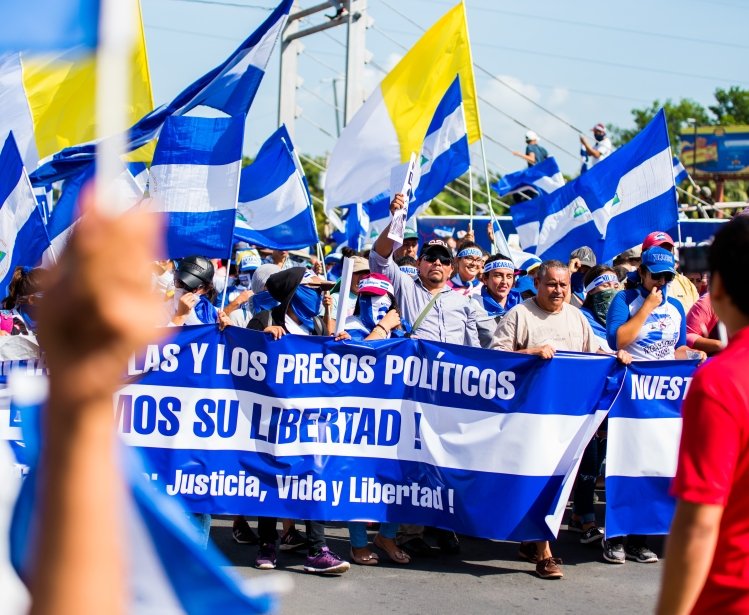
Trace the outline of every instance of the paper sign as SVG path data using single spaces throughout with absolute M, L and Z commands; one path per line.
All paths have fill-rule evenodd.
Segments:
M 340 279 L 339 299 L 337 305 L 335 334 L 338 335 L 344 330 L 347 318 L 350 298 L 349 293 L 353 272 L 353 266 L 354 262 L 353 258 L 348 257 L 343 259 L 342 272 Z
M 406 204 L 406 208 L 397 211 L 395 215 L 391 217 L 390 228 L 388 238 L 399 244 L 403 243 L 406 219 L 408 211 L 407 207 L 418 181 L 416 159 L 416 154 L 412 152 L 410 158 L 409 162 L 396 166 L 391 170 L 390 187 L 390 194 L 391 200 L 399 193 L 404 195 Z

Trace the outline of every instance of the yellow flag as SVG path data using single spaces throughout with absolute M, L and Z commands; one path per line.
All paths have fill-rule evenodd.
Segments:
M 90 55 L 83 55 L 68 52 L 63 54 L 22 57 L 22 81 L 31 113 L 35 141 L 40 159 L 67 147 L 96 139 L 95 113 L 95 59 Z M 128 108 L 128 125 L 132 125 L 153 109 L 153 102 L 141 12 L 138 2 L 138 33 L 132 55 L 130 79 L 131 83 L 131 96 Z
M 479 139 L 481 134 L 471 52 L 464 4 L 460 3 L 448 12 L 426 32 L 382 81 L 380 86 L 385 104 L 399 140 L 402 160 L 407 160 L 412 152 L 420 151 L 424 136 L 438 104 L 447 89 L 458 74 L 460 79 L 468 141 L 472 143 Z

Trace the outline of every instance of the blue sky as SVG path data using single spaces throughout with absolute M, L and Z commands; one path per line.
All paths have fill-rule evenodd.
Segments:
M 688 97 L 710 105 L 715 87 L 749 86 L 749 44 L 746 37 L 749 3 L 742 0 L 630 0 L 623 2 L 537 0 L 524 4 L 502 0 L 466 0 L 474 61 L 565 121 L 556 118 L 480 71 L 476 71 L 481 116 L 490 167 L 504 173 L 525 167 L 523 161 L 510 155 L 507 149 L 523 149 L 524 125 L 533 129 L 565 173 L 576 174 L 579 166 L 577 133 L 564 122 L 588 133 L 597 121 L 631 127 L 630 110 L 659 99 Z M 141 0 L 155 102 L 166 102 L 193 80 L 223 60 L 269 13 L 273 0 Z M 295 127 L 295 147 L 302 152 L 323 155 L 332 149 L 335 139 L 332 79 L 343 76 L 345 26 L 303 39 L 305 49 L 298 62 L 302 84 L 297 101 L 303 112 Z M 366 45 L 373 58 L 363 75 L 368 88 L 372 89 L 384 74 L 377 67 L 390 69 L 419 35 L 455 3 L 449 0 L 368 0 L 368 13 L 375 23 L 367 32 Z M 248 117 L 245 153 L 252 156 L 276 127 L 277 115 L 279 59 L 277 50 Z M 319 0 L 300 0 L 302 9 L 317 4 Z M 319 16 L 306 20 L 305 25 L 321 22 L 325 17 Z M 473 162 L 479 170 L 482 164 L 476 148 Z

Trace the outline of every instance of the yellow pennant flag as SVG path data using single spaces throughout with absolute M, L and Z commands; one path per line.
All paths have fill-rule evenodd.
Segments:
M 91 141 L 97 138 L 95 120 L 96 59 L 92 54 L 72 50 L 60 53 L 39 55 L 21 54 L 20 59 L 6 58 L 4 62 L 0 61 L 0 81 L 7 87 L 15 89 L 11 101 L 17 105 L 23 100 L 27 104 L 25 109 L 20 108 L 12 114 L 13 119 L 0 120 L 0 137 L 13 129 L 26 165 L 33 169 L 37 161 L 53 154 L 66 147 Z M 130 101 L 128 107 L 128 125 L 132 125 L 154 108 L 140 6 L 137 2 L 138 17 L 137 21 L 138 33 L 132 55 L 130 78 Z M 12 91 L 6 90 L 5 94 L 0 94 L 0 102 L 9 103 Z
M 374 90 L 343 131 L 329 158 L 325 186 L 326 210 L 368 201 L 388 189 L 391 168 L 409 159 L 411 154 L 420 152 L 428 128 L 438 106 L 449 87 L 459 74 L 468 143 L 477 141 L 481 134 L 471 52 L 464 4 L 460 3 L 450 10 L 424 34 Z

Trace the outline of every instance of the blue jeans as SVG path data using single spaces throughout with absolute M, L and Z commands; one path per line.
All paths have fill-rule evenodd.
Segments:
M 365 548 L 368 544 L 368 538 L 366 526 L 366 522 L 349 522 L 348 525 L 351 547 L 354 548 Z M 384 522 L 380 524 L 379 534 L 388 539 L 395 539 L 399 524 L 395 523 Z

